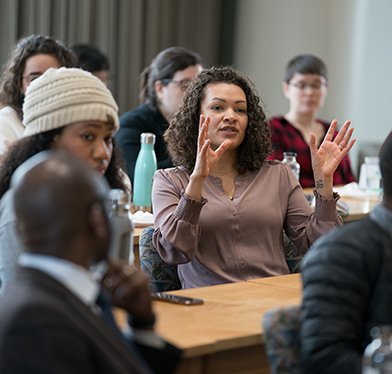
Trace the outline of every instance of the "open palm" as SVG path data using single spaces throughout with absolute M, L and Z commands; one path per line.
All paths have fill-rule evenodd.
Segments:
M 334 140 L 333 137 L 337 124 L 337 120 L 333 120 L 325 137 L 319 148 L 317 148 L 316 143 L 315 135 L 311 134 L 309 145 L 311 152 L 312 166 L 314 174 L 323 175 L 324 177 L 331 178 L 343 158 L 350 150 L 355 143 L 355 139 L 350 140 L 353 132 L 354 128 L 349 128 L 351 122 L 347 120 Z

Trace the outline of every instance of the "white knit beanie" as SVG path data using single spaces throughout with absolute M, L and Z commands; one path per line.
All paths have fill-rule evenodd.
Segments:
M 75 68 L 63 68 L 58 69 L 50 68 L 41 76 L 33 81 L 27 88 L 23 108 L 23 124 L 25 127 L 23 137 L 33 135 L 55 129 L 77 122 L 93 120 L 107 122 L 109 114 L 113 119 L 116 132 L 119 127 L 118 107 L 111 93 L 102 81 L 88 72 Z

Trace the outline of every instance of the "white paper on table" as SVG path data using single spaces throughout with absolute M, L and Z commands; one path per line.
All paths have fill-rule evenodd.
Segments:
M 366 198 L 367 194 L 365 190 L 360 189 L 359 185 L 355 182 L 353 182 L 341 187 L 334 187 L 334 191 L 338 193 L 341 197 L 345 196 L 350 197 L 361 197 Z
M 154 224 L 153 215 L 152 213 L 140 211 L 138 211 L 131 215 L 131 218 L 135 225 L 135 227 L 146 226 L 152 225 Z

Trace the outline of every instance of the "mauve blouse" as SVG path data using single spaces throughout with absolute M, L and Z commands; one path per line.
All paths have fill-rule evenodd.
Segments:
M 326 199 L 316 193 L 316 206 L 315 211 L 310 207 L 296 178 L 287 165 L 275 160 L 266 160 L 260 170 L 251 171 L 235 177 L 234 200 L 229 200 L 224 191 L 219 177 L 208 176 L 203 187 L 203 197 L 201 202 L 190 198 L 184 192 L 189 182 L 190 174 L 185 168 L 181 167 L 159 170 L 155 173 L 152 194 L 155 230 L 152 242 L 165 262 L 178 265 L 179 277 L 183 288 L 191 288 L 240 281 L 290 273 L 285 258 L 283 242 L 283 229 L 301 252 L 305 253 L 309 247 L 319 236 L 333 228 L 342 225 L 342 221 L 336 210 L 336 202 L 339 197 L 336 193 L 334 198 Z

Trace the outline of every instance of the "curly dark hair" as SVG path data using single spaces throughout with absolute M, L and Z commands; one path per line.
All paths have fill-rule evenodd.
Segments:
M 232 67 L 214 67 L 212 68 L 203 70 L 194 80 L 185 93 L 182 104 L 172 119 L 169 126 L 164 135 L 170 157 L 175 165 L 184 167 L 192 173 L 195 165 L 197 152 L 197 142 L 201 104 L 206 95 L 206 89 L 209 85 L 221 83 L 234 84 L 241 88 L 245 94 L 247 103 L 248 123 L 244 140 L 238 148 L 238 155 L 237 170 L 241 175 L 247 171 L 260 169 L 264 161 L 272 152 L 270 148 L 270 132 L 266 116 L 261 105 L 262 103 L 252 82 L 247 78 L 243 76 Z
M 4 67 L 0 85 L 0 102 L 2 106 L 10 106 L 16 111 L 20 119 L 24 119 L 22 109 L 23 103 L 23 99 L 21 91 L 23 75 L 27 59 L 35 55 L 42 54 L 52 55 L 59 61 L 60 65 L 68 68 L 77 67 L 77 61 L 76 56 L 59 41 L 47 36 L 35 35 L 21 39 L 14 48 L 9 60 Z
M 16 169 L 24 162 L 39 152 L 50 149 L 55 136 L 62 133 L 64 127 L 33 135 L 25 138 L 22 138 L 12 144 L 5 155 L 0 160 L 0 200 L 9 188 L 12 176 Z M 116 140 L 113 138 L 113 150 L 112 157 L 107 170 L 104 176 L 105 176 L 111 188 L 119 188 L 128 191 L 129 189 L 125 184 L 123 177 L 123 170 L 125 170 L 125 163 L 121 156 L 121 151 L 116 145 Z

